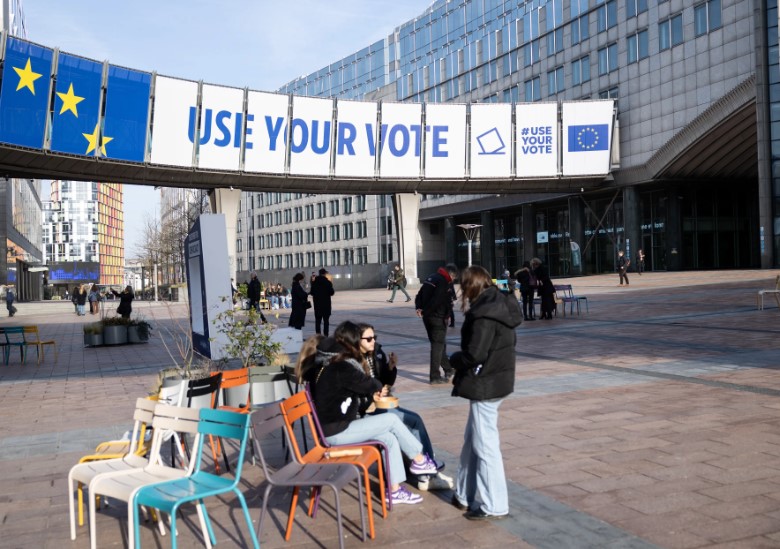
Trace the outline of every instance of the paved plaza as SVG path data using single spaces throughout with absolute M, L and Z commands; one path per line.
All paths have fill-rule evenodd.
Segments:
M 510 497 L 510 519 L 487 523 L 468 521 L 450 504 L 450 491 L 424 493 L 421 506 L 398 506 L 384 519 L 376 513 L 376 540 L 360 541 L 357 489 L 348 487 L 342 499 L 347 547 L 716 548 L 780 548 L 780 310 L 770 297 L 763 312 L 756 309 L 756 290 L 773 286 L 777 270 L 629 274 L 631 286 L 619 288 L 617 274 L 555 281 L 573 284 L 575 293 L 587 296 L 589 311 L 545 321 L 527 322 L 518 328 L 516 392 L 501 405 L 501 441 Z M 69 537 L 67 479 L 69 468 L 102 441 L 119 437 L 131 427 L 134 401 L 154 387 L 157 370 L 174 364 L 177 352 L 162 345 L 165 328 L 174 329 L 186 315 L 184 305 L 136 302 L 133 310 L 156 326 L 149 344 L 94 348 L 83 347 L 82 325 L 96 318 L 75 316 L 70 302 L 20 303 L 17 317 L 0 319 L 0 326 L 38 324 L 43 337 L 57 339 L 58 361 L 48 349 L 45 361 L 36 367 L 34 350 L 23 366 L 17 351 L 0 373 L 0 548 L 81 549 L 89 546 L 88 526 L 79 527 L 76 542 Z M 411 303 L 386 303 L 387 290 L 337 291 L 331 324 L 350 319 L 372 323 L 385 349 L 399 355 L 399 377 L 394 391 L 403 405 L 422 414 L 447 473 L 455 474 L 468 408 L 466 400 L 451 397 L 448 386 L 428 386 L 428 341 Z M 263 548 L 338 547 L 332 493 L 325 492 L 319 516 L 312 520 L 300 506 L 290 542 L 282 539 L 290 492 L 274 491 L 260 540 Z M 207 502 L 220 547 L 244 547 L 248 540 L 238 501 L 228 497 Z M 98 547 L 126 546 L 126 505 L 113 502 L 97 515 Z M 261 506 L 262 470 L 247 463 L 242 482 L 256 528 Z M 186 508 L 179 526 L 179 547 L 203 547 L 193 508 Z M 148 524 L 141 527 L 143 547 L 166 547 L 170 542 Z M 460 342 L 461 313 L 449 333 L 448 352 L 454 352 Z M 288 311 L 282 311 L 269 320 L 286 326 Z M 309 313 L 303 336 L 313 335 L 313 315 Z

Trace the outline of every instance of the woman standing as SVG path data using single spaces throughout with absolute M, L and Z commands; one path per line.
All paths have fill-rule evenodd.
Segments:
M 524 320 L 531 321 L 535 321 L 534 304 L 534 295 L 536 288 L 536 279 L 531 271 L 531 266 L 529 261 L 525 261 L 522 265 L 521 269 L 515 272 L 515 277 L 520 285 L 520 290 L 522 302 L 522 309 Z
M 306 311 L 309 304 L 307 292 L 302 288 L 301 281 L 305 279 L 303 273 L 296 273 L 293 278 L 291 290 L 291 312 L 288 323 L 288 326 L 301 330 L 305 323 Z
M 120 303 L 117 309 L 117 313 L 121 315 L 122 318 L 129 319 L 132 311 L 132 302 L 134 298 L 134 294 L 131 286 L 128 285 L 121 293 L 117 292 L 112 287 L 111 292 L 120 299 Z
M 409 469 L 412 474 L 419 475 L 437 474 L 436 464 L 422 453 L 422 445 L 395 415 L 385 414 L 364 416 L 363 404 L 368 400 L 377 400 L 384 392 L 380 381 L 365 374 L 363 368 L 359 345 L 361 331 L 356 324 L 346 321 L 337 328 L 338 337 L 313 339 L 318 342 L 315 348 L 311 339 L 302 348 L 296 368 L 300 376 L 309 383 L 315 407 L 322 424 L 323 435 L 330 444 L 350 444 L 379 440 L 387 446 L 391 484 L 388 498 L 394 504 L 418 504 L 423 498 L 400 485 L 406 478 L 402 455 L 406 455 L 412 462 Z
M 508 495 L 500 445 L 498 426 L 498 410 L 504 398 L 513 392 L 515 375 L 515 328 L 522 322 L 522 315 L 516 299 L 499 291 L 492 282 L 490 274 L 483 267 L 471 266 L 463 271 L 461 277 L 462 306 L 465 311 L 465 318 L 461 333 L 461 350 L 453 354 L 450 360 L 456 371 L 454 382 L 453 395 L 469 399 L 470 405 L 454 495 L 452 501 L 454 506 L 467 511 L 466 518 L 472 520 L 493 520 L 508 516 Z M 481 504 L 477 505 L 477 495 Z
M 87 290 L 86 285 L 81 285 L 78 290 L 78 292 L 74 292 L 74 295 L 77 308 L 77 315 L 81 316 L 85 316 L 85 306 L 87 302 L 88 294 Z
M 531 261 L 532 272 L 537 281 L 538 292 L 541 300 L 541 314 L 540 318 L 543 320 L 552 320 L 552 314 L 555 309 L 555 289 L 550 277 L 547 269 L 538 258 L 533 258 Z
M 97 285 L 93 284 L 91 287 L 88 295 L 88 299 L 90 307 L 90 313 L 94 315 L 95 314 L 99 313 L 99 304 L 100 296 Z

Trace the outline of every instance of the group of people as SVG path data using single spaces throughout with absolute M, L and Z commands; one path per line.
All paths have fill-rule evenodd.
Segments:
M 99 288 L 96 284 L 84 284 L 74 287 L 71 296 L 71 300 L 74 306 L 76 316 L 86 316 L 86 304 L 89 303 L 90 311 L 92 315 L 100 313 L 100 302 L 105 299 Z M 120 300 L 117 309 L 117 313 L 123 318 L 129 319 L 132 312 L 132 302 L 134 298 L 134 293 L 132 287 L 128 285 L 125 289 L 119 292 L 110 287 L 109 291 Z
M 498 290 L 486 269 L 476 266 L 467 267 L 460 275 L 464 321 L 462 326 L 460 350 L 448 358 L 441 334 L 446 334 L 450 304 L 448 289 L 459 274 L 455 266 L 447 265 L 426 279 L 415 299 L 416 312 L 422 319 L 431 340 L 431 365 L 436 359 L 436 372 L 431 368 L 431 380 L 445 380 L 436 384 L 452 382 L 452 395 L 469 400 L 469 412 L 456 480 L 441 473 L 444 464 L 436 459 L 430 436 L 420 415 L 405 408 L 376 408 L 376 402 L 390 393 L 398 374 L 396 354 L 383 350 L 372 325 L 347 321 L 340 323 L 331 338 L 318 334 L 304 342 L 296 367 L 299 378 L 308 384 L 327 441 L 332 444 L 348 444 L 377 440 L 387 445 L 391 485 L 387 497 L 394 504 L 418 504 L 423 499 L 402 484 L 413 476 L 419 490 L 454 489 L 451 504 L 466 512 L 465 517 L 472 520 L 500 519 L 508 515 L 508 496 L 499 441 L 498 410 L 504 398 L 514 391 L 516 329 L 523 319 L 516 298 Z

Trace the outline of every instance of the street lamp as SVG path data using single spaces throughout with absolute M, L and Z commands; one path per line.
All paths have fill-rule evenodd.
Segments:
M 472 266 L 472 242 L 477 234 L 479 229 L 483 226 L 479 224 L 461 224 L 457 226 L 463 230 L 465 235 L 468 243 L 468 266 Z

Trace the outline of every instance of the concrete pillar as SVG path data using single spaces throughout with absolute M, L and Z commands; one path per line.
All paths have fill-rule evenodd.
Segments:
M 420 196 L 415 193 L 405 193 L 403 194 L 394 194 L 392 197 L 397 240 L 398 260 L 404 270 L 408 283 L 415 284 L 420 281 L 417 266 L 417 240 Z
M 229 261 L 229 270 L 231 277 L 236 278 L 236 247 L 237 225 L 239 207 L 241 191 L 232 189 L 218 188 L 209 191 L 209 196 L 212 213 L 221 213 L 225 215 L 227 236 L 227 246 Z
M 494 278 L 499 278 L 502 272 L 497 272 L 497 267 L 495 264 L 495 235 L 492 211 L 489 210 L 481 212 L 480 223 L 483 226 L 479 229 L 480 235 L 480 260 L 478 264 L 490 272 Z
M 626 256 L 632 263 L 634 267 L 636 260 L 636 254 L 638 250 L 642 246 L 641 239 L 641 214 L 639 200 L 639 194 L 636 187 L 627 187 L 623 189 L 623 210 L 624 224 L 625 250 Z
M 667 271 L 677 271 L 681 269 L 682 237 L 682 228 L 680 196 L 676 187 L 669 188 L 667 215 L 666 218 L 666 255 L 665 262 Z
M 535 218 L 535 212 L 533 206 L 530 204 L 522 204 L 522 226 L 523 248 L 523 261 L 530 260 L 536 256 L 536 241 Z
M 584 259 L 581 255 L 586 243 L 585 236 L 585 215 L 584 204 L 582 200 L 579 196 L 572 196 L 568 198 L 569 220 L 569 236 L 571 247 L 571 275 L 582 275 L 584 268 Z
M 444 219 L 444 255 L 445 263 L 456 263 L 457 253 L 457 238 L 456 231 L 461 230 L 456 227 L 454 217 L 450 216 Z

